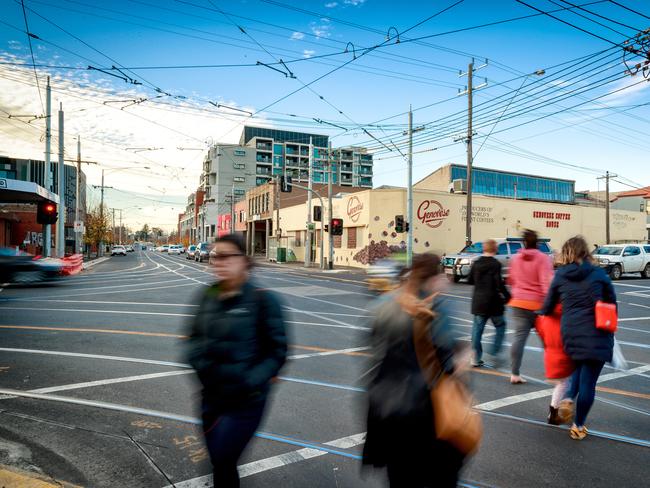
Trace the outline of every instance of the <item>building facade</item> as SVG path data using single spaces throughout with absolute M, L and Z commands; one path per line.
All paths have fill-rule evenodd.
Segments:
M 611 201 L 610 208 L 619 210 L 638 211 L 645 215 L 647 234 L 646 238 L 650 243 L 650 186 L 642 188 L 617 193 Z
M 545 177 L 477 167 L 472 169 L 472 188 L 473 194 L 521 200 L 544 201 L 570 204 L 575 202 L 575 181 Z M 451 164 L 442 167 L 418 182 L 413 186 L 417 189 L 448 192 L 453 193 L 467 193 L 467 166 L 457 164 Z

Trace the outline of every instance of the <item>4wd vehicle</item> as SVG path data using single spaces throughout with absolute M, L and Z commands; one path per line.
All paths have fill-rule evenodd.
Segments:
M 116 245 L 112 247 L 111 252 L 111 256 L 120 255 L 125 256 L 127 255 L 127 251 L 125 247 L 121 245 Z
M 458 254 L 446 255 L 442 257 L 442 263 L 445 273 L 449 279 L 458 282 L 462 279 L 469 277 L 472 264 L 476 260 L 483 254 L 483 242 L 476 242 L 462 249 Z M 523 247 L 523 239 L 518 237 L 494 239 L 497 243 L 497 255 L 494 257 L 501 262 L 504 276 L 508 276 L 509 262 L 514 255 Z M 538 244 L 538 249 L 552 257 L 553 252 L 548 243 L 551 239 L 539 239 Z
M 608 245 L 597 248 L 593 253 L 593 257 L 601 267 L 605 268 L 608 273 L 613 280 L 619 280 L 623 273 L 640 273 L 643 278 L 650 278 L 650 245 L 646 244 L 622 244 L 618 245 Z

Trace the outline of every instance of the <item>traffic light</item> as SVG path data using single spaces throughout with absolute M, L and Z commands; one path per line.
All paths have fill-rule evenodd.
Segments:
M 283 192 L 291 192 L 292 190 L 292 177 L 290 176 L 280 176 L 280 191 Z
M 54 202 L 46 201 L 44 202 L 39 202 L 37 206 L 37 222 L 40 224 L 56 224 L 58 215 L 57 206 Z
M 333 236 L 341 236 L 343 233 L 343 219 L 339 218 L 335 218 L 331 219 L 331 227 L 330 225 L 331 231 Z
M 405 224 L 405 232 L 407 232 L 408 233 L 410 229 L 410 225 L 407 221 Z
M 396 215 L 395 218 L 395 232 L 397 233 L 401 233 L 405 232 L 405 227 L 404 216 L 402 215 Z
M 313 221 L 318 222 L 320 222 L 322 219 L 322 207 L 320 206 L 317 206 L 313 207 Z

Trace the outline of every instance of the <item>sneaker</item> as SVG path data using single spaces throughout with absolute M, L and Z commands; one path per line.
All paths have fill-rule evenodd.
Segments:
M 587 436 L 588 432 L 587 428 L 583 426 L 582 427 L 578 427 L 574 424 L 573 424 L 570 430 L 570 437 L 575 440 L 582 440 Z
M 485 364 L 483 360 L 474 360 L 474 358 L 471 362 L 471 366 L 476 368 L 481 367 Z
M 528 382 L 524 379 L 524 378 L 519 375 L 511 375 L 510 379 L 510 383 L 513 384 L 524 384 Z
M 560 425 L 563 423 L 558 413 L 559 409 L 552 406 L 549 406 L 549 413 L 547 419 L 547 423 L 553 425 Z
M 561 420 L 562 424 L 569 424 L 573 421 L 574 413 L 574 404 L 573 400 L 569 399 L 565 399 L 560 402 L 558 409 L 558 415 Z

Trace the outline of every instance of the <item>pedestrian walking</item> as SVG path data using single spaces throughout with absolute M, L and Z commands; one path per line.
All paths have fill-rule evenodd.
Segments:
M 541 307 L 553 276 L 553 267 L 551 258 L 537 249 L 538 237 L 536 231 L 526 230 L 523 234 L 524 248 L 519 250 L 512 260 L 507 281 L 510 286 L 511 299 L 508 303 L 512 313 L 513 340 L 511 348 L 511 372 L 510 383 L 515 384 L 527 383 L 520 375 L 520 371 L 525 345 L 531 329 L 535 326 L 537 315 L 536 313 Z
M 211 257 L 218 281 L 202 292 L 197 313 L 191 324 L 188 343 L 188 361 L 195 369 L 202 384 L 202 416 L 205 439 L 213 467 L 214 488 L 227 488 L 240 487 L 236 462 L 260 424 L 271 384 L 286 359 L 287 345 L 284 319 L 280 303 L 272 292 L 257 287 L 250 278 L 251 261 L 246 255 L 244 242 L 238 235 L 228 235 L 218 239 Z
M 614 342 L 613 334 L 596 327 L 596 305 L 598 301 L 616 305 L 616 295 L 611 281 L 603 269 L 593 264 L 588 245 L 582 237 L 577 236 L 568 240 L 563 246 L 561 256 L 561 266 L 553 280 L 541 312 L 548 315 L 558 302 L 562 303 L 561 333 L 565 351 L 576 365 L 565 400 L 561 403 L 560 414 L 564 410 L 572 410 L 575 401 L 575 419 L 570 431 L 571 438 L 582 441 L 587 435 L 585 421 L 594 401 L 596 384 L 605 362 L 612 362 Z
M 485 363 L 482 359 L 483 350 L 481 342 L 486 323 L 490 320 L 495 328 L 494 340 L 489 357 L 491 366 L 500 367 L 500 354 L 506 330 L 506 322 L 504 316 L 505 305 L 510 299 L 510 294 L 505 285 L 502 275 L 502 267 L 500 262 L 494 257 L 497 252 L 497 242 L 491 239 L 483 242 L 483 255 L 473 263 L 469 278 L 469 283 L 474 285 L 471 308 L 473 316 L 472 339 L 473 357 L 471 363 L 473 367 L 481 367 Z
M 404 283 L 398 289 L 381 296 L 373 310 L 372 329 L 372 357 L 369 371 L 366 375 L 368 383 L 368 404 L 367 435 L 363 453 L 363 464 L 386 468 L 391 488 L 455 487 L 465 456 L 448 442 L 438 439 L 434 427 L 434 413 L 428 384 L 418 361 L 414 332 L 416 320 L 423 319 L 430 325 L 430 332 L 426 332 L 431 338 L 435 347 L 435 355 L 443 372 L 450 373 L 455 371 L 454 356 L 455 342 L 451 334 L 443 299 L 431 297 L 444 286 L 439 275 L 440 259 L 431 253 L 413 257 L 413 264 Z

